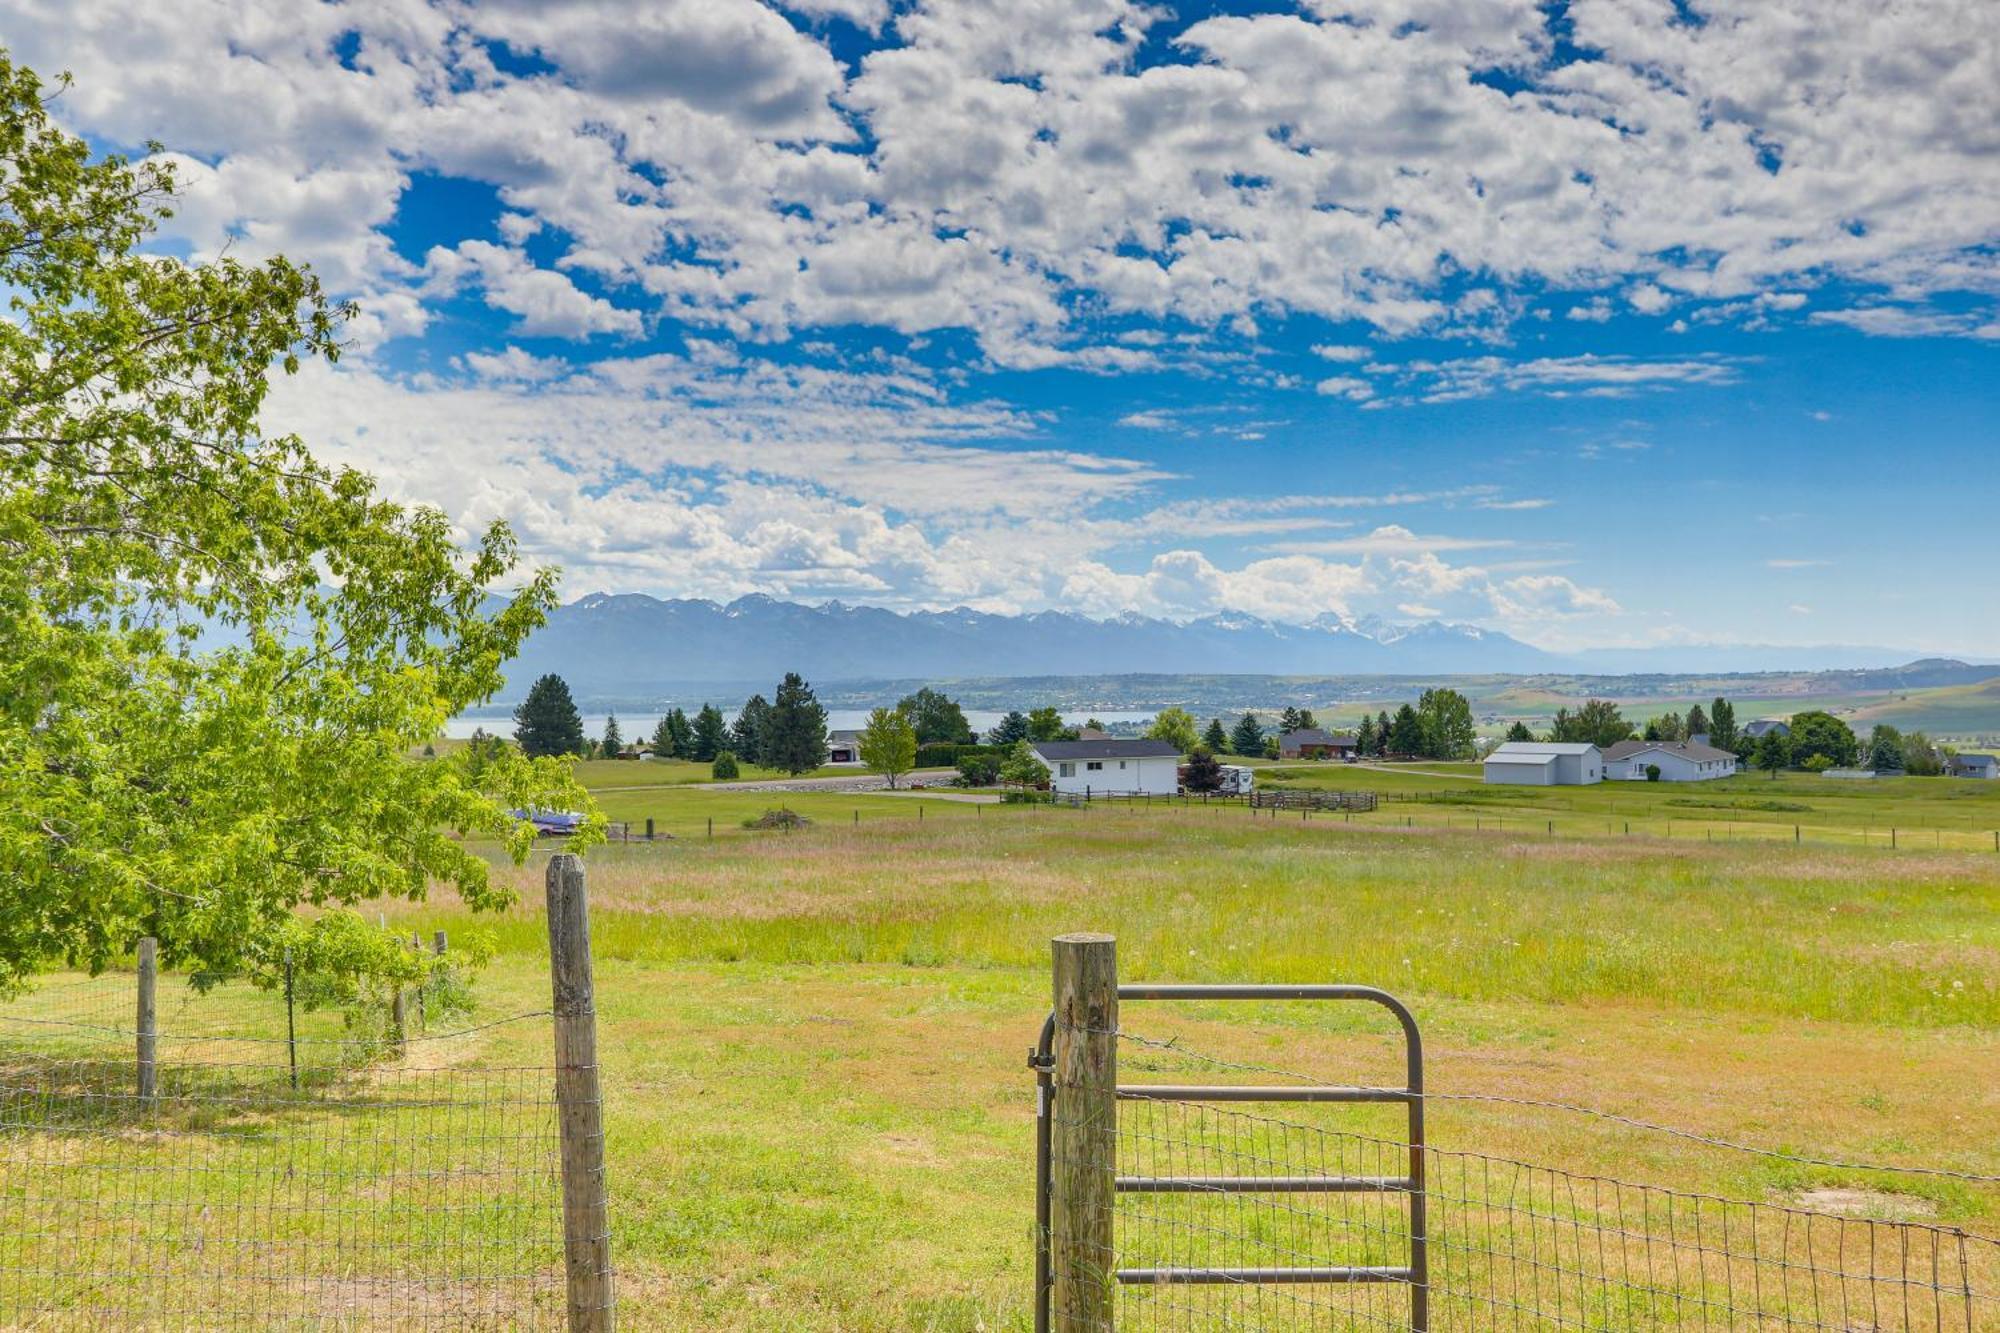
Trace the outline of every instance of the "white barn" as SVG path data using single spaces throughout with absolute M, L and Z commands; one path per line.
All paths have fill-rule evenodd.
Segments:
M 1051 787 L 1057 792 L 1096 795 L 1175 795 L 1179 788 L 1180 751 L 1169 742 L 1150 739 L 1106 739 L 1096 740 L 1030 742 L 1030 749 L 1049 771 Z
M 1607 780 L 1647 780 L 1648 766 L 1657 766 L 1663 782 L 1695 782 L 1732 776 L 1740 772 L 1739 759 L 1732 753 L 1697 742 L 1666 742 L 1629 740 L 1615 744 L 1603 752 Z
M 1597 746 L 1590 743 L 1506 742 L 1495 749 L 1483 762 L 1483 781 L 1488 784 L 1537 785 L 1592 785 L 1604 780 L 1604 759 Z

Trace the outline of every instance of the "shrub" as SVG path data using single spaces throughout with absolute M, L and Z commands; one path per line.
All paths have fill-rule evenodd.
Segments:
M 956 761 L 960 785 L 971 787 L 993 786 L 999 781 L 1000 767 L 1000 757 L 990 753 L 975 753 L 961 756 Z
M 722 750 L 717 753 L 712 765 L 712 778 L 718 780 L 733 780 L 739 776 L 739 766 L 734 753 L 728 750 Z
M 1662 772 L 1661 768 L 1656 764 L 1648 764 L 1645 770 L 1646 778 L 1648 782 L 1658 782 L 1661 780 Z
M 1821 774 L 1835 767 L 1836 763 L 1832 757 L 1824 753 L 1816 753 L 1807 758 L 1802 766 L 1806 771 L 1817 774 Z

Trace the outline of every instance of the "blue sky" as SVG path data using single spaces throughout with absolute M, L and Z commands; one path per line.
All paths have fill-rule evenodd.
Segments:
M 571 597 L 595 590 L 1160 615 L 1470 620 L 1549 647 L 1851 642 L 2000 656 L 2000 581 L 1992 576 L 2000 438 L 2000 24 L 1978 0 L 1856 7 L 1831 24 L 1821 0 L 1372 1 L 1150 8 L 1114 0 L 852 0 L 430 4 L 399 0 L 164 7 L 0 0 L 0 39 L 39 70 L 75 72 L 59 114 L 107 150 L 161 141 L 188 189 L 160 244 L 190 255 L 291 253 L 363 306 L 348 356 L 279 387 L 269 418 L 470 530 L 504 518 L 532 560 L 562 564 Z

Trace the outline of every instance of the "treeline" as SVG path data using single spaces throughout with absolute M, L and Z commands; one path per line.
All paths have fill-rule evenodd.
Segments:
M 1944 773 L 1955 753 L 1949 746 L 1938 745 L 1922 732 L 1905 733 L 1885 723 L 1874 726 L 1865 744 L 1847 722 L 1823 710 L 1806 710 L 1784 719 L 1786 730 L 1770 728 L 1755 736 L 1738 723 L 1730 700 L 1717 696 L 1706 710 L 1697 703 L 1684 715 L 1672 710 L 1637 725 L 1624 718 L 1615 703 L 1591 699 L 1574 711 L 1559 709 L 1544 740 L 1593 744 L 1603 748 L 1632 739 L 1673 743 L 1700 740 L 1714 748 L 1736 755 L 1743 764 L 1773 773 L 1789 768 L 1816 772 L 1864 765 L 1877 771 L 1933 777 Z M 1538 738 L 1524 723 L 1517 721 L 1506 735 L 1509 741 L 1531 741 Z
M 711 764 L 717 777 L 734 777 L 739 763 L 751 763 L 797 775 L 823 766 L 827 755 L 826 711 L 799 672 L 786 673 L 769 701 L 759 692 L 746 701 L 731 724 L 716 705 L 705 701 L 693 715 L 676 706 L 660 719 L 648 744 L 654 756 Z M 515 741 L 528 756 L 561 755 L 617 757 L 627 751 L 615 714 L 608 715 L 604 737 L 595 741 L 586 736 L 570 689 L 561 677 L 552 673 L 539 677 L 515 712 Z

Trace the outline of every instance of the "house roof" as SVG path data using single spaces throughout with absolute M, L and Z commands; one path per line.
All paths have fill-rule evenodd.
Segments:
M 1304 728 L 1283 732 L 1280 738 L 1281 746 L 1354 744 L 1354 737 L 1347 735 L 1335 735 L 1318 728 Z
M 1644 752 L 1657 751 L 1673 754 L 1697 762 L 1735 761 L 1737 756 L 1730 752 L 1711 746 L 1695 742 L 1667 742 L 1635 740 L 1617 742 L 1603 753 L 1607 761 L 1623 760 Z
M 1991 768 L 2000 764 L 2000 757 L 1987 754 L 1963 754 L 1956 757 L 1954 761 L 1957 766 L 1963 768 Z
M 828 731 L 828 743 L 858 743 L 862 733 L 860 729 L 840 729 Z
M 1598 747 L 1589 743 L 1523 742 L 1504 742 L 1487 757 L 1487 762 L 1546 762 L 1560 756 L 1579 756 L 1596 751 Z
M 1744 727 L 1745 734 L 1753 738 L 1760 737 L 1767 732 L 1780 727 L 1789 732 L 1789 720 L 1782 718 L 1760 718 L 1749 723 Z
M 1178 757 L 1182 751 L 1170 742 L 1152 739 L 1092 739 L 1094 740 L 1030 742 L 1030 748 L 1045 761 L 1065 761 L 1113 758 L 1118 759 L 1161 757 Z

